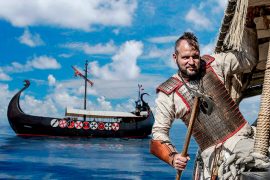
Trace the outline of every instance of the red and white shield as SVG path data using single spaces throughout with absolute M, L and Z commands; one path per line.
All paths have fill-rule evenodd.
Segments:
M 119 123 L 114 122 L 113 124 L 112 122 L 112 129 L 115 131 L 119 130 L 120 126 Z
M 59 121 L 59 127 L 64 128 L 67 126 L 67 121 L 63 119 Z
M 82 121 L 76 121 L 75 123 L 75 127 L 76 129 L 80 129 L 84 126 L 83 125 Z
M 105 124 L 103 122 L 99 122 L 98 125 L 98 129 L 100 130 L 104 130 L 105 128 Z
M 72 120 L 69 120 L 67 123 L 67 127 L 71 129 L 74 128 L 75 124 L 76 123 Z
M 90 129 L 90 123 L 88 121 L 84 121 L 83 124 L 83 129 L 87 130 Z
M 111 130 L 112 128 L 112 124 L 110 122 L 106 122 L 105 125 L 105 130 Z

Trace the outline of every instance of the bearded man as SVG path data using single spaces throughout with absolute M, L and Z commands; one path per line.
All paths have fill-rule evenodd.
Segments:
M 199 44 L 195 35 L 189 32 L 185 32 L 175 43 L 175 51 L 173 55 L 173 59 L 178 67 L 178 72 L 157 88 L 157 92 L 155 122 L 152 129 L 152 138 L 150 146 L 151 153 L 167 163 L 177 170 L 184 170 L 190 158 L 182 156 L 171 143 L 169 135 L 169 131 L 175 119 L 182 119 L 185 124 L 188 125 L 194 98 L 194 91 L 202 94 L 213 102 L 213 107 L 209 107 L 205 101 L 201 100 L 199 107 L 199 112 L 195 122 L 192 134 L 198 145 L 201 151 L 201 155 L 204 163 L 203 171 L 204 171 L 202 178 L 207 179 L 212 176 L 213 168 L 220 168 L 221 164 L 216 163 L 222 161 L 224 166 L 229 158 L 236 157 L 234 162 L 241 158 L 247 160 L 253 148 L 254 141 L 251 137 L 252 133 L 251 127 L 240 112 L 237 104 L 235 103 L 226 89 L 226 80 L 234 74 L 246 72 L 250 72 L 257 62 L 257 58 L 249 55 L 245 52 L 230 52 L 215 54 L 211 56 L 208 55 L 200 56 Z M 221 169 L 219 175 L 221 178 L 225 174 L 230 172 Z M 235 179 L 239 178 L 239 171 L 230 175 Z M 256 158 L 252 157 L 249 162 L 255 163 Z

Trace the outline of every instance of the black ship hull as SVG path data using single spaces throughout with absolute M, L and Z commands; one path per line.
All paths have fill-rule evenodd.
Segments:
M 151 130 L 154 120 L 153 114 L 150 109 L 148 105 L 146 107 L 148 114 L 147 116 L 129 117 L 125 117 L 110 119 L 110 122 L 102 121 L 86 121 L 73 119 L 64 117 L 65 118 L 46 117 L 29 115 L 23 112 L 20 106 L 19 102 L 21 93 L 30 86 L 29 81 L 26 81 L 25 85 L 11 100 L 9 104 L 8 109 L 7 115 L 10 125 L 14 131 L 17 135 L 30 136 L 70 136 L 93 137 L 116 137 L 123 138 L 121 137 L 134 138 L 141 138 L 146 137 L 151 134 Z

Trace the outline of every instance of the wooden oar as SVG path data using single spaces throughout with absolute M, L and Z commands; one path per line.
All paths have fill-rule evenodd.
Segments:
M 195 96 L 194 100 L 194 104 L 192 110 L 190 119 L 188 128 L 186 136 L 185 143 L 183 148 L 183 152 L 182 150 L 181 154 L 184 158 L 185 157 L 187 156 L 188 148 L 190 141 L 192 133 L 193 127 L 195 120 L 197 117 L 198 112 L 199 108 L 199 97 Z M 177 171 L 176 178 L 176 180 L 180 180 L 182 172 L 183 171 Z

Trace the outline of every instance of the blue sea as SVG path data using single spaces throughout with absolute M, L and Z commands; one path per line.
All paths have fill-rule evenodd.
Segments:
M 150 179 L 174 179 L 176 172 L 173 168 L 149 153 L 149 142 L 151 137 L 144 139 L 134 139 L 98 138 L 54 137 L 21 137 L 16 135 L 6 122 L 0 132 L 0 179 L 129 179 L 133 180 Z M 181 122 L 175 122 L 170 132 L 173 142 L 180 152 L 184 142 L 186 131 L 186 127 Z M 186 169 L 182 174 L 182 179 L 192 179 L 192 174 L 195 156 L 197 150 L 197 146 L 192 138 L 189 148 L 189 152 L 191 159 Z

